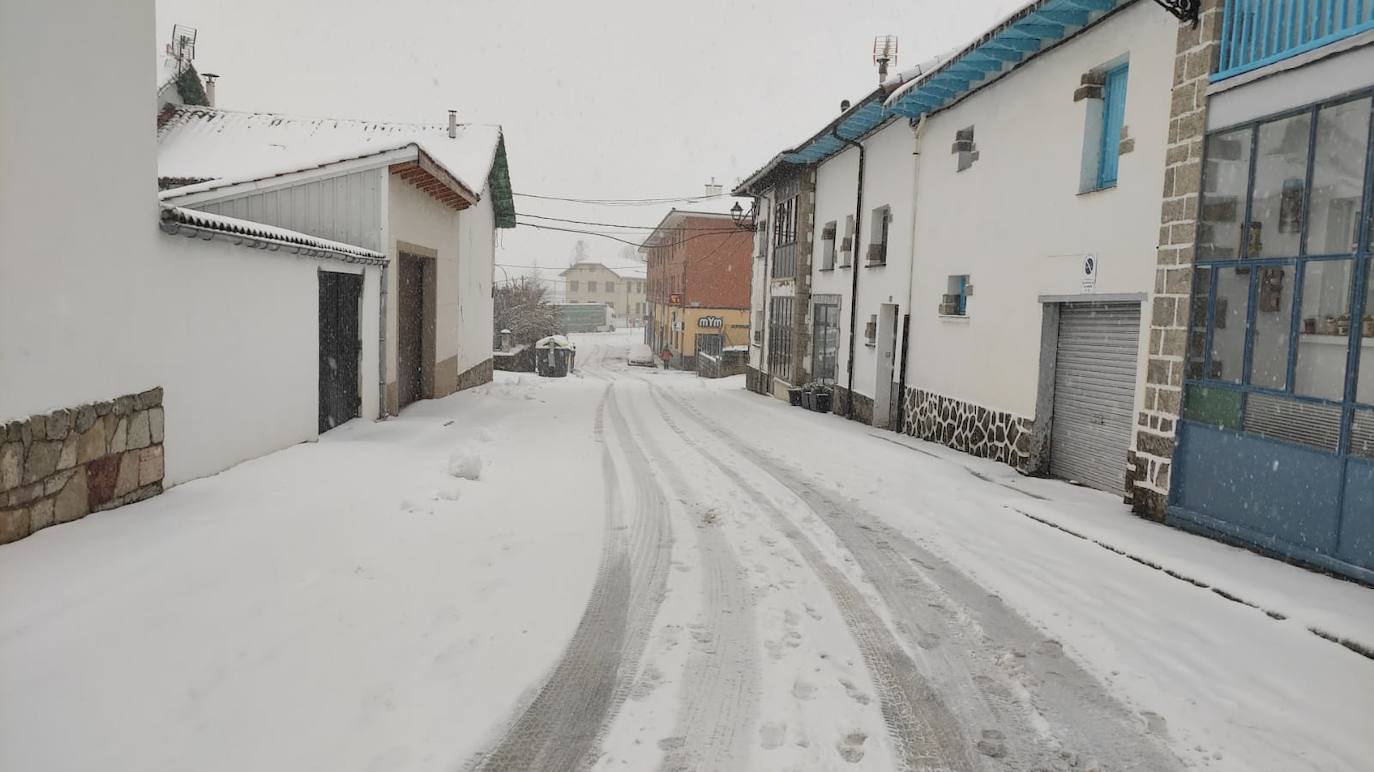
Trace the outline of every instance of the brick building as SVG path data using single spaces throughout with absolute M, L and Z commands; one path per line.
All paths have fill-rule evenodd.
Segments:
M 736 226 L 728 210 L 736 201 L 728 197 L 693 205 L 691 210 L 673 208 L 663 219 L 640 247 L 648 262 L 646 299 L 650 311 L 644 339 L 657 352 L 670 351 L 672 367 L 694 369 L 697 351 L 715 352 L 726 346 L 748 344 L 751 276 L 751 233 Z

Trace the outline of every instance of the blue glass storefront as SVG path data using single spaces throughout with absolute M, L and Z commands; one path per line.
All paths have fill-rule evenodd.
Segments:
M 1212 532 L 1365 581 L 1374 582 L 1374 276 L 1371 258 L 1374 94 L 1364 91 L 1208 134 L 1206 141 L 1186 366 L 1183 407 L 1174 456 L 1169 521 Z

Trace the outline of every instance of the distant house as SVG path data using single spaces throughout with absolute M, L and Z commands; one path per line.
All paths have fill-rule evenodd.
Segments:
M 726 196 L 670 210 L 640 248 L 648 256 L 648 292 L 649 314 L 645 340 L 658 352 L 669 351 L 673 366 L 692 370 L 698 351 L 717 352 L 728 346 L 749 343 L 752 232 L 736 226 L 729 211 L 735 200 Z
M 586 260 L 576 262 L 560 273 L 564 280 L 565 299 L 569 303 L 601 302 L 611 306 L 625 326 L 641 326 L 646 315 L 645 288 L 647 277 L 647 266 L 645 261 L 618 259 L 594 261 Z
M 340 404 L 355 403 L 337 421 L 356 415 L 394 414 L 415 400 L 438 397 L 491 380 L 492 302 L 495 229 L 514 227 L 514 212 L 501 127 L 491 125 L 459 125 L 451 112 L 448 126 L 300 117 L 196 107 L 172 107 L 162 115 L 158 135 L 158 171 L 164 204 L 223 216 L 243 218 L 373 250 L 391 258 L 384 287 L 364 286 L 364 315 L 386 314 L 381 332 L 362 337 L 362 382 L 341 384 Z

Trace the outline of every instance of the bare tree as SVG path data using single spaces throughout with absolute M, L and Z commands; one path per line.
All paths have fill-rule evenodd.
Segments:
M 558 333 L 560 328 L 557 310 L 546 299 L 547 290 L 537 278 L 522 276 L 509 283 L 497 287 L 494 302 L 494 319 L 496 330 L 509 329 L 513 334 L 513 343 L 518 344 L 532 344 L 544 337 Z

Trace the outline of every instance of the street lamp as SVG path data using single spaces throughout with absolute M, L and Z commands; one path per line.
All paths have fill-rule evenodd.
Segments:
M 756 206 L 752 205 L 747 214 L 737 200 L 729 211 L 736 227 L 743 230 L 753 231 L 756 227 L 754 221 Z

